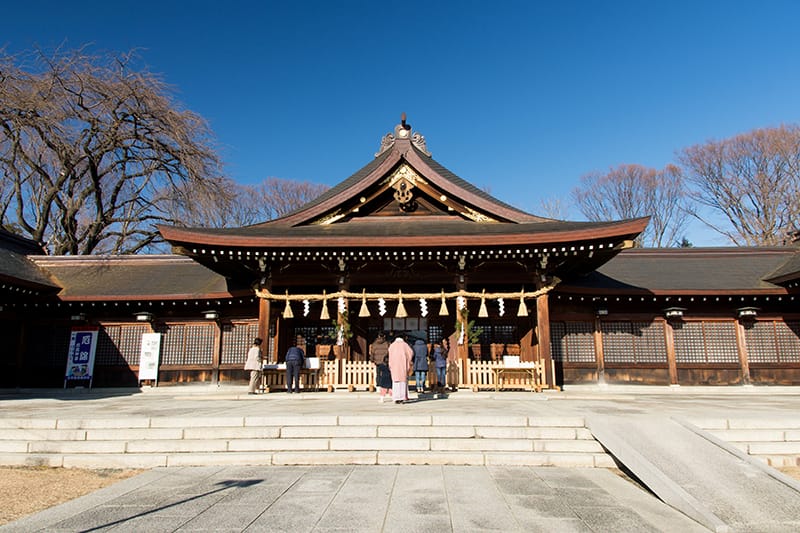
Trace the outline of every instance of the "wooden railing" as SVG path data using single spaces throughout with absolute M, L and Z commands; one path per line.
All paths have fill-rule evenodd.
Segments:
M 458 385 L 463 388 L 469 388 L 474 391 L 504 389 L 540 390 L 547 387 L 543 363 L 537 362 L 533 365 L 533 369 L 508 367 L 501 361 L 478 361 L 468 360 L 457 362 L 460 376 L 464 364 L 466 364 L 466 381 Z M 350 391 L 375 391 L 375 365 L 368 361 L 348 361 L 337 359 L 320 361 L 320 368 L 317 373 L 304 370 L 301 376 L 302 388 L 319 388 L 331 392 L 337 388 L 346 388 Z M 285 389 L 285 371 L 269 371 L 264 374 L 264 385 L 266 389 Z M 436 376 L 432 368 L 429 372 L 429 381 Z M 413 376 L 409 379 L 413 381 Z

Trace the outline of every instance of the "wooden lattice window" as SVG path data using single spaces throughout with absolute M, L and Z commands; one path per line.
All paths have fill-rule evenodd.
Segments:
M 673 324 L 676 358 L 676 362 L 688 364 L 697 363 L 738 363 L 739 359 L 736 338 L 736 325 L 734 321 L 690 321 Z
M 214 331 L 214 325 L 210 323 L 200 323 L 196 324 L 167 324 L 162 331 L 162 358 L 161 363 L 165 365 L 211 365 L 213 357 Z
M 121 365 L 135 366 L 139 364 L 141 349 L 141 339 L 143 334 L 150 332 L 149 326 L 140 324 L 124 324 L 120 325 L 103 325 L 100 330 L 96 351 L 96 357 L 95 364 L 108 366 Z
M 236 322 L 224 324 L 222 328 L 222 345 L 221 364 L 239 364 L 244 365 L 246 360 L 247 352 L 253 341 L 258 335 L 258 323 L 254 321 Z
M 510 344 L 519 343 L 519 338 L 517 332 L 517 326 L 514 324 L 500 324 L 483 321 L 475 321 L 475 328 L 481 330 L 479 337 L 479 344 L 485 345 L 490 344 Z
M 429 324 L 427 334 L 428 332 L 428 341 L 432 343 L 440 343 L 442 340 L 444 332 L 444 328 L 439 324 Z
M 593 326 L 593 322 L 552 322 L 550 327 L 551 335 L 551 353 L 554 360 L 569 363 L 596 363 Z
M 795 363 L 800 362 L 800 321 L 766 320 L 760 320 L 748 325 L 744 329 L 749 361 L 753 363 Z
M 600 324 L 602 336 L 604 360 L 607 363 L 667 363 L 666 346 L 663 323 L 657 321 L 651 322 L 634 322 L 604 321 Z

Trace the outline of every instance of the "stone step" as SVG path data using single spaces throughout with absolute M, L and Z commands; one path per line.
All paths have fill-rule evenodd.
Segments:
M 169 466 L 245 465 L 328 465 L 351 464 L 376 465 L 459 465 L 474 466 L 493 465 L 546 466 L 592 468 L 612 468 L 616 466 L 612 458 L 605 453 L 509 452 L 468 452 L 382 451 L 369 450 L 355 451 L 330 451 L 277 451 L 272 453 L 254 452 L 141 454 L 0 454 L 0 464 L 12 466 L 37 466 L 79 468 L 139 468 L 144 469 Z
M 695 419 L 690 422 L 709 433 L 773 467 L 800 466 L 800 418 L 767 418 L 745 418 L 741 419 L 711 418 Z
M 449 416 L 274 416 L 201 418 L 179 417 L 114 419 L 60 419 L 54 420 L 4 419 L 0 425 L 0 464 L 62 466 L 148 468 L 155 466 L 225 464 L 454 464 L 478 465 L 495 464 L 580 466 L 584 467 L 613 466 L 613 461 L 585 427 L 582 417 L 470 416 L 459 415 Z

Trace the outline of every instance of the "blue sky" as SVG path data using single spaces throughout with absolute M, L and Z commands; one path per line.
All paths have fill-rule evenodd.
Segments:
M 29 1 L 4 4 L 0 43 L 8 52 L 92 43 L 93 51 L 126 51 L 137 47 L 144 62 L 176 88 L 178 101 L 210 121 L 229 175 L 243 184 L 273 176 L 335 185 L 372 159 L 382 135 L 392 130 L 403 111 L 414 129 L 425 135 L 431 155 L 451 170 L 504 201 L 530 212 L 540 211 L 540 200 L 562 197 L 566 204 L 581 175 L 630 162 L 662 169 L 684 147 L 762 127 L 800 122 L 800 40 L 797 36 L 800 2 L 790 1 L 488 1 L 236 1 Z M 696 245 L 721 245 L 725 241 L 694 224 L 686 235 Z M 567 218 L 581 219 L 574 210 Z

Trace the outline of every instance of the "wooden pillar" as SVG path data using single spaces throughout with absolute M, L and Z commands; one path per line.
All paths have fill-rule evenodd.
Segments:
M 749 356 L 745 336 L 745 327 L 741 319 L 737 319 L 736 324 L 736 328 L 737 344 L 743 385 L 751 385 L 751 379 L 749 365 Z
M 539 353 L 540 360 L 545 364 L 545 373 L 550 381 L 550 386 L 554 388 L 557 386 L 555 376 L 555 368 L 552 359 L 550 337 L 550 328 L 549 309 L 548 294 L 541 294 L 536 299 L 536 308 L 537 330 Z
M 597 382 L 600 384 L 605 383 L 604 352 L 603 347 L 601 325 L 601 321 L 599 317 L 595 317 L 594 324 L 594 342 L 596 358 L 597 372 Z
M 666 345 L 667 359 L 670 385 L 678 385 L 678 378 L 675 349 L 674 336 L 674 329 L 671 323 L 667 319 L 664 322 L 664 329 Z
M 18 321 L 19 333 L 18 342 L 16 347 L 15 368 L 15 376 L 14 385 L 21 388 L 24 384 L 24 355 L 26 348 L 26 338 L 27 326 L 26 322 L 20 319 Z
M 519 330 L 526 332 L 521 337 L 519 341 L 520 343 L 520 362 L 532 362 L 538 360 L 538 357 L 534 350 L 534 332 L 533 327 L 528 318 L 525 318 L 523 322 L 522 318 L 518 323 Z
M 218 385 L 221 377 L 219 376 L 220 370 L 222 346 L 222 329 L 220 320 L 216 319 L 214 322 L 214 337 L 212 359 L 212 384 Z
M 269 356 L 269 338 L 270 318 L 271 308 L 270 301 L 261 297 L 259 300 L 258 330 L 258 336 L 263 340 L 265 356 Z M 277 343 L 277 329 L 275 340 Z M 279 349 L 276 345 L 275 350 Z

